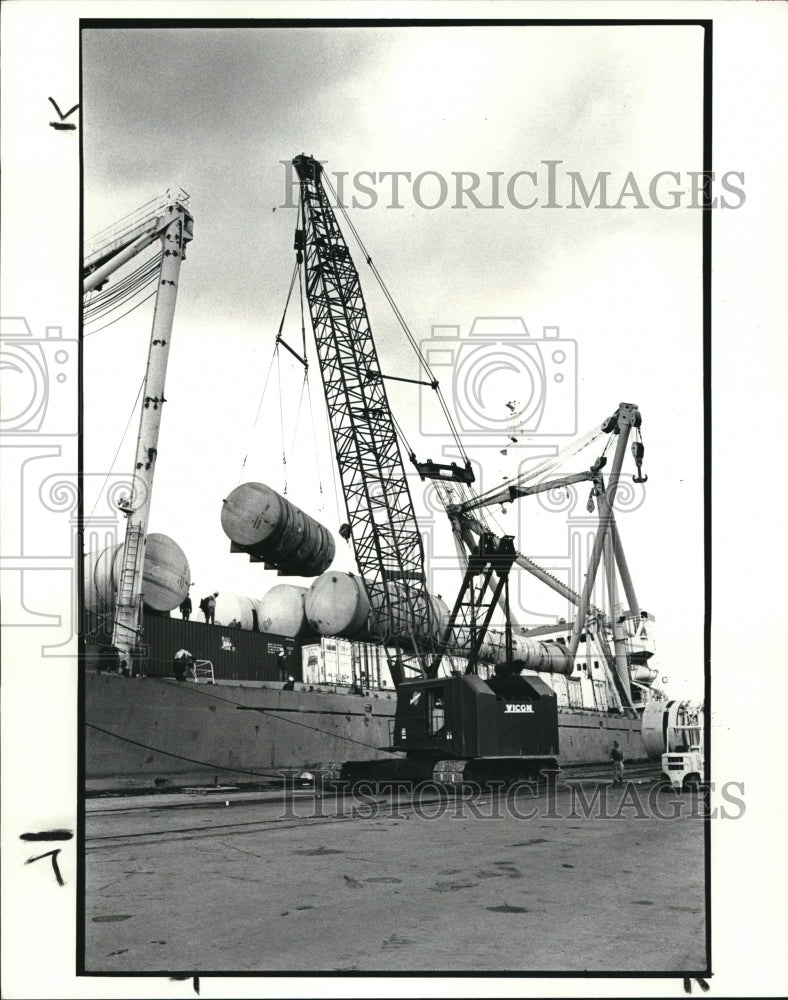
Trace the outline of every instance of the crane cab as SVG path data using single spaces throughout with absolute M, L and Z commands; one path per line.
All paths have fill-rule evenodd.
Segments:
M 454 758 L 534 758 L 554 760 L 558 753 L 558 716 L 556 696 L 550 687 L 537 676 L 513 674 L 493 677 L 488 682 L 475 674 L 454 674 L 450 676 L 403 681 L 398 690 L 393 747 L 411 757 Z

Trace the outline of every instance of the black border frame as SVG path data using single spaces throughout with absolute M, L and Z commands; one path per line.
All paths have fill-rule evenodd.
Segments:
M 167 978 L 183 980 L 193 978 L 195 991 L 199 993 L 199 978 L 332 978 L 358 978 L 567 979 L 683 979 L 686 989 L 690 979 L 712 976 L 711 845 L 711 819 L 704 817 L 706 967 L 691 971 L 606 971 L 594 972 L 466 970 L 380 972 L 258 970 L 253 972 L 179 970 L 175 971 L 95 972 L 85 969 L 85 688 L 81 653 L 77 689 L 78 758 L 77 763 L 77 809 L 76 976 L 94 978 Z M 203 29 L 289 29 L 415 27 L 672 27 L 695 26 L 703 29 L 703 137 L 702 170 L 704 177 L 712 175 L 713 121 L 713 19 L 634 19 L 420 18 L 214 18 L 79 18 L 79 104 L 83 102 L 82 32 L 86 30 Z M 711 688 L 710 665 L 712 607 L 711 583 L 712 565 L 711 511 L 712 389 L 711 385 L 712 273 L 712 191 L 704 184 L 702 192 L 702 318 L 704 521 L 704 729 L 707 775 L 711 773 Z M 83 469 L 83 329 L 81 308 L 78 317 L 78 480 L 81 484 Z M 81 128 L 79 148 L 79 288 L 82 281 L 82 255 L 84 244 L 84 154 Z M 77 539 L 80 553 L 84 545 L 84 491 L 79 489 Z M 79 558 L 77 574 L 80 614 L 77 639 L 81 646 L 82 625 L 83 564 Z

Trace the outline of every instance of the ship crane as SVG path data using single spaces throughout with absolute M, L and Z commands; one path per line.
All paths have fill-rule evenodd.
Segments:
M 590 616 L 600 621 L 603 614 L 590 603 L 601 561 L 604 556 L 614 650 L 609 653 L 606 642 L 602 647 L 603 661 L 608 671 L 608 679 L 622 696 L 627 708 L 634 713 L 625 640 L 614 610 L 617 604 L 616 569 L 624 586 L 630 613 L 639 618 L 640 610 L 615 519 L 614 502 L 631 431 L 638 433 L 642 422 L 640 412 L 634 404 L 621 403 L 613 415 L 602 423 L 599 432 L 615 435 L 616 446 L 606 485 L 601 471 L 608 459 L 601 455 L 587 471 L 544 480 L 527 485 L 525 481 L 536 477 L 533 472 L 514 483 L 508 483 L 484 494 L 453 503 L 448 497 L 445 503 L 458 546 L 466 549 L 469 569 L 462 588 L 467 591 L 471 585 L 471 567 L 480 550 L 495 551 L 508 538 L 498 539 L 473 513 L 484 508 L 586 481 L 593 484 L 589 505 L 591 509 L 596 496 L 599 520 L 582 592 L 577 594 L 518 553 L 512 552 L 511 560 L 531 572 L 578 607 L 567 651 L 573 662 Z M 463 626 L 470 627 L 459 598 L 443 636 L 444 647 L 460 621 Z M 633 478 L 636 483 L 646 482 L 641 470 L 644 451 L 642 441 L 638 440 L 631 445 L 638 471 Z M 440 652 L 431 665 L 430 674 L 437 674 L 441 656 Z M 499 575 L 495 601 L 506 586 Z M 506 607 L 507 641 L 510 641 L 510 617 Z M 482 592 L 489 584 L 489 577 L 482 582 Z M 615 680 L 609 671 L 615 667 Z M 481 592 L 475 600 L 481 601 Z
M 164 392 L 181 263 L 185 256 L 185 246 L 193 237 L 193 218 L 190 211 L 188 194 L 180 190 L 148 203 L 94 238 L 83 259 L 83 293 L 99 292 L 121 267 L 158 241 L 161 245 L 159 270 L 156 279 L 155 303 L 137 439 L 131 495 L 120 502 L 120 509 L 126 519 L 124 540 L 111 641 L 128 664 L 132 664 L 141 633 L 142 578 L 153 481 L 158 451 L 159 431 L 165 399 Z

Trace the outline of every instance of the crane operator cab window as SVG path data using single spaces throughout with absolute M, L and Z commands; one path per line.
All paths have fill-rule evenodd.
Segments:
M 431 736 L 438 735 L 445 725 L 445 710 L 444 689 L 440 687 L 426 690 L 427 734 Z

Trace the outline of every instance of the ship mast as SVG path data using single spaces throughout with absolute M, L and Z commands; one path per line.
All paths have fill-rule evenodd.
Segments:
M 159 239 L 162 245 L 162 258 L 157 283 L 155 305 L 141 407 L 131 494 L 121 508 L 127 517 L 111 642 L 118 649 L 121 658 L 131 664 L 141 630 L 142 578 L 153 482 L 157 455 L 159 431 L 165 398 L 164 391 L 181 263 L 185 256 L 185 245 L 193 238 L 193 219 L 188 207 L 188 196 L 182 193 L 174 198 L 168 196 L 146 215 L 141 210 L 108 236 L 101 248 L 85 257 L 84 292 L 101 287 L 113 271 Z

